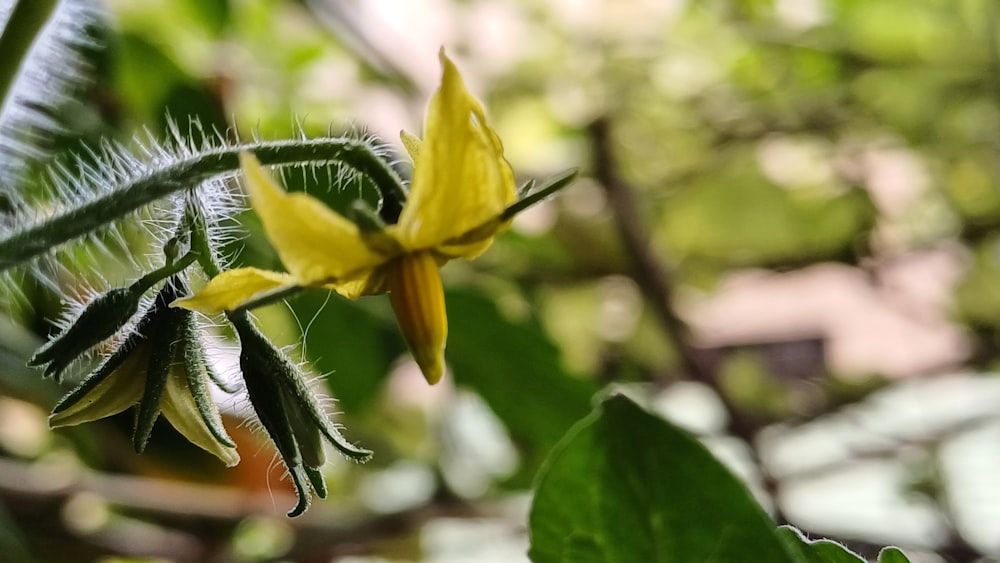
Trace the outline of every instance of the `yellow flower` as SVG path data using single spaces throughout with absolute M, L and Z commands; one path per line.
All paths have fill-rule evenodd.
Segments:
M 494 236 L 509 223 L 503 212 L 518 200 L 512 171 L 503 156 L 502 142 L 488 124 L 481 104 L 468 93 L 458 71 L 442 50 L 440 56 L 443 67 L 441 87 L 430 100 L 423 141 L 403 132 L 401 138 L 415 164 L 410 191 L 397 223 L 373 233 L 363 233 L 356 224 L 304 193 L 287 193 L 275 183 L 251 153 L 240 156 L 252 205 L 287 270 L 287 274 L 248 268 L 228 270 L 217 276 L 197 295 L 176 301 L 174 305 L 210 314 L 235 309 L 261 293 L 294 286 L 330 288 L 350 298 L 388 292 L 402 332 L 427 381 L 433 385 L 442 378 L 447 324 L 439 267 L 453 258 L 475 258 L 491 245 Z

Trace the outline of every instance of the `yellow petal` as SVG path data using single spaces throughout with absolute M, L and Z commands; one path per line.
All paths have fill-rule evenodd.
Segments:
M 421 149 L 422 142 L 420 139 L 404 130 L 400 132 L 400 138 L 404 146 L 412 161 L 412 162 L 416 163 Z
M 364 242 L 356 225 L 332 210 L 320 201 L 303 193 L 288 193 L 278 186 L 252 154 L 244 152 L 240 157 L 253 209 L 261 219 L 266 233 L 288 271 L 299 280 L 301 285 L 316 285 L 351 277 L 386 260 L 383 256 L 371 250 Z
M 402 333 L 414 358 L 428 382 L 433 385 L 440 380 L 444 372 L 444 353 L 447 334 L 447 319 L 445 309 L 443 290 L 437 263 L 430 252 L 420 252 L 400 257 L 390 264 L 389 283 L 390 299 Z
M 324 285 L 325 289 L 330 289 L 349 299 L 356 299 L 363 296 L 381 294 L 388 291 L 387 271 L 389 266 L 383 265 L 378 267 L 366 275 L 362 277 L 347 281 Z
M 466 233 L 497 218 L 507 207 L 516 201 L 516 190 L 512 171 L 503 156 L 502 144 L 494 131 L 488 126 L 483 108 L 467 91 L 458 71 L 442 50 L 440 57 L 443 67 L 442 85 L 431 100 L 426 121 L 424 138 L 417 152 L 409 197 L 398 222 L 399 240 L 409 250 L 430 249 Z M 480 253 L 486 248 L 478 241 L 469 248 L 470 252 Z M 466 256 L 460 246 L 454 248 L 455 255 Z
M 191 442 L 219 458 L 229 467 L 239 464 L 240 458 L 236 449 L 222 444 L 214 437 L 202 418 L 186 381 L 183 364 L 176 364 L 171 370 L 168 376 L 160 408 L 162 413 L 174 427 L 180 433 Z
M 283 287 L 298 284 L 297 280 L 290 275 L 253 268 L 239 268 L 225 271 L 211 280 L 203 289 L 191 297 L 179 299 L 170 304 L 171 307 L 178 307 L 207 314 L 214 314 L 234 309 L 261 293 Z
M 145 385 L 148 354 L 137 349 L 125 359 L 121 365 L 73 405 L 49 417 L 49 426 L 53 428 L 76 425 L 97 420 L 117 414 L 136 404 L 142 396 Z

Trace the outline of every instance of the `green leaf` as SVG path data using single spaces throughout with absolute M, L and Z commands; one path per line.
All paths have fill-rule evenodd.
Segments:
M 19 523 L 8 510 L 4 502 L 0 502 L 0 549 L 4 555 L 5 561 L 20 562 L 26 562 L 38 560 L 32 556 L 22 528 L 23 523 Z
M 379 391 L 394 357 L 386 343 L 387 336 L 384 324 L 356 302 L 349 301 L 327 291 L 306 291 L 288 302 L 302 327 L 307 357 L 319 371 L 327 375 L 324 380 L 337 402 L 337 408 L 351 414 L 359 413 L 369 406 Z
M 878 560 L 879 563 L 910 563 L 910 561 L 906 555 L 899 549 L 895 547 L 886 547 L 879 553 Z
M 190 16 L 190 20 L 200 25 L 213 36 L 217 36 L 223 31 L 231 16 L 231 8 L 228 0 L 184 0 L 181 10 L 184 14 Z
M 539 476 L 529 521 L 531 544 L 529 555 L 534 562 L 621 562 L 766 561 L 770 563 L 796 562 L 776 533 L 774 525 L 743 484 L 726 469 L 696 438 L 642 409 L 624 396 L 611 396 L 570 432 L 551 454 Z
M 503 316 L 492 301 L 483 296 L 467 292 L 449 292 L 446 298 L 451 329 L 448 340 L 447 359 L 453 370 L 455 381 L 476 390 L 504 424 L 524 456 L 520 473 L 509 482 L 513 486 L 527 486 L 544 457 L 574 423 L 584 416 L 591 409 L 591 398 L 598 389 L 592 383 L 569 375 L 561 366 L 558 350 L 536 324 L 525 322 L 515 322 Z
M 656 241 L 676 257 L 705 259 L 729 264 L 752 265 L 770 264 L 807 259 L 812 261 L 845 255 L 850 252 L 857 233 L 869 228 L 874 216 L 872 206 L 866 195 L 855 192 L 831 194 L 805 187 L 795 192 L 779 186 L 755 171 L 755 158 L 750 150 L 719 160 L 713 174 L 700 177 L 670 194 L 655 234 Z M 725 229 L 714 228 L 725 224 Z
M 779 530 L 779 535 L 789 550 L 796 554 L 796 561 L 803 563 L 862 563 L 866 560 L 835 541 L 825 539 L 815 540 L 810 540 L 804 537 L 800 531 L 790 526 L 782 526 Z
M 115 57 L 115 87 L 126 107 L 139 114 L 157 117 L 163 113 L 163 102 L 174 85 L 187 79 L 185 73 L 169 55 L 162 49 L 144 37 L 135 33 L 125 32 L 118 37 L 113 49 Z

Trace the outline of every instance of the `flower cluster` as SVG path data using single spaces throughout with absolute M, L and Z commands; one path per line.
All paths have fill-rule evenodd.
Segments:
M 31 362 L 57 378 L 77 357 L 118 333 L 117 345 L 102 363 L 56 406 L 50 420 L 52 427 L 80 424 L 137 407 L 133 444 L 141 453 L 160 414 L 192 442 L 233 466 L 239 458 L 207 389 L 211 380 L 224 387 L 210 368 L 194 313 L 224 314 L 240 338 L 240 370 L 251 405 L 286 466 L 300 499 L 289 515 L 302 514 L 315 494 L 322 497 L 327 493 L 322 475 L 324 439 L 349 458 L 365 462 L 372 452 L 353 445 L 342 436 L 308 386 L 303 372 L 267 339 L 254 324 L 247 310 L 310 286 L 331 289 L 350 299 L 387 292 L 406 342 L 429 384 L 437 383 L 444 375 L 447 320 L 439 268 L 453 258 L 473 258 L 483 253 L 517 213 L 568 184 L 573 174 L 566 174 L 521 199 L 499 137 L 489 125 L 482 105 L 467 91 L 457 68 L 441 51 L 442 81 L 429 106 L 423 140 L 403 132 L 402 140 L 415 165 L 408 192 L 377 152 L 353 142 L 340 145 L 345 163 L 374 178 L 395 211 L 383 218 L 358 201 L 347 218 L 304 193 L 289 193 L 276 184 L 260 162 L 274 154 L 241 152 L 239 161 L 253 207 L 288 273 L 248 268 L 220 270 L 206 232 L 205 215 L 191 202 L 167 253 L 167 265 L 122 288 L 114 289 L 95 300 L 60 334 L 38 351 Z M 186 268 L 195 263 L 212 278 L 202 290 L 189 297 Z M 160 288 L 151 305 L 142 307 L 144 295 L 159 284 Z
M 149 309 L 138 322 L 136 328 L 120 344 L 80 385 L 57 404 L 50 418 L 52 428 L 81 424 L 114 415 L 137 404 L 138 408 L 133 435 L 134 448 L 139 452 L 144 450 L 157 417 L 162 413 L 173 426 L 191 442 L 213 454 L 229 466 L 235 465 L 240 461 L 234 444 L 225 431 L 219 412 L 208 391 L 209 379 L 218 380 L 206 360 L 202 338 L 192 314 L 187 311 L 170 308 L 169 304 L 187 291 L 186 285 L 180 276 L 168 280 Z

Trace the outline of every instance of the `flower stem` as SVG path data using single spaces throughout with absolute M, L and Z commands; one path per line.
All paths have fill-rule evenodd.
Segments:
M 156 200 L 180 191 L 194 189 L 206 179 L 233 173 L 239 168 L 239 152 L 246 150 L 254 152 L 263 164 L 278 165 L 309 163 L 342 162 L 367 175 L 383 193 L 403 192 L 402 182 L 386 161 L 377 155 L 368 144 L 360 140 L 344 138 L 322 138 L 303 140 L 264 142 L 213 149 L 172 163 L 130 179 L 103 195 L 87 203 L 23 229 L 0 241 L 0 272 L 35 257 L 56 246 L 91 232 L 132 212 Z
M 189 196 L 186 203 L 185 221 L 190 228 L 191 244 L 191 254 L 195 255 L 198 264 L 209 278 L 213 278 L 221 273 L 221 268 L 217 262 L 210 241 L 204 216 L 196 199 Z
M 179 259 L 167 264 L 162 267 L 147 274 L 137 280 L 133 285 L 140 293 L 143 293 L 160 281 L 181 271 L 194 262 L 199 256 L 194 252 L 189 252 Z

